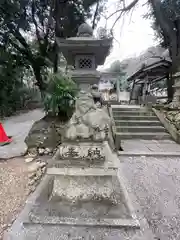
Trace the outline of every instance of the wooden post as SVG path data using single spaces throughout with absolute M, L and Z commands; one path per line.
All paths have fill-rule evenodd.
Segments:
M 174 81 L 173 83 L 174 79 L 172 78 L 172 74 L 170 75 L 171 74 L 167 74 L 166 78 L 167 84 L 167 91 L 168 99 L 168 103 L 172 102 L 174 93 L 174 88 L 173 90 Z
M 130 95 L 129 103 L 130 105 L 132 98 L 131 100 L 132 97 L 135 84 L 135 80 L 134 78 L 133 83 L 132 89 Z
M 143 101 L 143 105 L 144 105 L 148 104 L 146 102 L 146 95 L 148 88 L 148 75 L 146 75 L 145 78 L 143 92 L 143 96 L 142 97 Z
M 117 100 L 119 103 L 119 96 L 120 92 L 119 85 L 119 79 L 117 79 L 116 82 L 116 88 Z

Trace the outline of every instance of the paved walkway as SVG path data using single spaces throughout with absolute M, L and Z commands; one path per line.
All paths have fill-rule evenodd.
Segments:
M 180 172 L 180 157 L 148 157 L 142 156 L 134 157 L 122 156 L 118 158 L 121 160 L 121 165 L 123 172 L 123 174 L 126 178 L 127 183 L 126 187 L 129 188 L 129 192 L 134 196 L 136 209 L 137 213 L 145 217 L 150 227 L 155 235 L 157 240 L 180 240 Z
M 138 139 L 134 140 L 125 140 L 121 141 L 122 147 L 125 153 L 131 152 L 133 154 L 138 153 L 145 154 L 143 153 L 150 154 L 164 154 L 168 153 L 170 155 L 176 154 L 175 155 L 179 154 L 180 157 L 180 145 L 176 143 L 172 140 L 141 140 Z
M 119 157 L 124 174 L 127 180 L 127 188 L 129 185 L 130 193 L 134 195 L 136 200 L 136 206 L 140 207 L 135 211 L 141 212 L 146 219 L 150 227 L 158 240 L 180 240 L 180 162 L 180 145 L 171 140 L 145 140 L 135 139 L 133 140 L 126 140 L 122 141 L 123 152 L 119 152 Z
M 27 112 L 29 113 L 20 114 L 19 116 L 15 116 L 5 119 L 7 120 L 2 121 L 3 125 L 4 128 L 7 134 L 8 135 L 13 137 L 13 140 L 11 144 L 5 146 L 1 146 L 0 149 L 0 159 L 6 159 L 24 155 L 27 150 L 27 147 L 24 141 L 30 130 L 34 122 L 42 118 L 44 115 L 43 111 L 39 109 L 31 111 Z

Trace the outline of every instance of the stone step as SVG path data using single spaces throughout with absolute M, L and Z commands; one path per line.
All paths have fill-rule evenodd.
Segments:
M 113 116 L 114 120 L 116 121 L 120 120 L 124 120 L 128 121 L 131 120 L 140 121 L 144 120 L 149 121 L 147 120 L 152 121 L 159 119 L 156 117 L 158 116 L 151 116 L 143 115 L 145 116 L 139 115 L 130 116 L 126 115 L 123 115 L 119 116 Z
M 130 121 L 122 120 L 115 120 L 115 125 L 118 126 L 162 126 L 161 122 L 157 120 L 158 121 L 154 120 L 152 121 L 146 120 L 128 120 Z
M 113 111 L 113 116 L 121 116 L 122 115 L 127 116 L 125 115 L 130 116 L 137 116 L 135 115 L 142 116 L 155 116 L 154 112 L 149 112 L 151 111 L 147 112 L 149 111 L 123 111 L 119 112 L 117 111 Z
M 134 139 L 151 140 L 158 140 L 171 139 L 170 135 L 168 133 L 162 132 L 155 133 L 149 132 L 143 132 L 145 133 L 137 132 L 138 133 L 130 132 L 132 133 L 128 132 L 116 132 L 116 141 L 120 142 L 121 140 L 128 139 Z
M 122 112 L 127 111 L 143 111 L 150 112 L 148 111 L 152 112 L 153 111 L 148 109 L 143 107 L 139 108 L 141 107 L 137 108 L 139 107 L 128 108 L 130 107 L 126 108 L 116 108 L 112 106 L 112 111 L 120 112 L 124 111 Z
M 122 127 L 116 127 L 116 131 L 119 132 L 127 132 L 131 133 L 140 132 L 144 133 L 145 132 L 153 132 L 151 133 L 158 132 L 156 133 L 162 132 L 166 132 L 165 128 L 161 126 L 124 126 Z

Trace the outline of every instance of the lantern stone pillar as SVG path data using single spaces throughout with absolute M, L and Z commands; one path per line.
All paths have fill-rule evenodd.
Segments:
M 57 38 L 57 42 L 60 50 L 63 54 L 66 60 L 68 65 L 72 65 L 75 69 L 68 73 L 77 84 L 81 90 L 88 91 L 91 85 L 99 83 L 100 77 L 100 73 L 96 70 L 98 65 L 103 65 L 108 54 L 110 48 L 112 44 L 112 38 L 102 39 L 96 39 L 93 35 L 93 29 L 87 24 L 85 23 L 79 26 L 78 32 L 76 37 L 72 37 L 67 39 L 63 39 Z

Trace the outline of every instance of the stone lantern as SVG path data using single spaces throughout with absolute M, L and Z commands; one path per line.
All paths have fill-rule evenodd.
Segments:
M 66 60 L 68 65 L 72 65 L 74 68 L 74 70 L 68 73 L 81 89 L 87 91 L 90 85 L 98 84 L 100 79 L 100 73 L 96 70 L 98 65 L 103 65 L 108 54 L 109 54 L 110 48 L 112 44 L 112 38 L 102 39 L 96 39 L 93 35 L 93 30 L 88 24 L 84 23 L 78 28 L 77 36 L 66 39 L 57 38 L 57 42 L 60 50 L 63 54 Z
M 81 90 L 76 100 L 75 111 L 64 129 L 62 144 L 58 148 L 54 156 L 49 161 L 46 173 L 41 182 L 33 194 L 27 201 L 25 208 L 4 239 L 20 240 L 37 239 L 41 240 L 48 239 L 95 239 L 93 240 L 122 239 L 138 239 L 142 236 L 142 232 L 140 228 L 140 223 L 130 202 L 123 180 L 122 174 L 120 170 L 119 160 L 110 147 L 110 130 L 112 121 L 104 108 L 100 109 L 96 107 L 91 94 Z M 103 64 L 105 57 L 108 53 L 111 44 L 111 40 L 95 40 L 92 35 L 92 29 L 86 24 L 82 24 L 79 29 L 77 38 L 71 38 L 65 41 L 59 40 L 59 45 L 69 65 L 74 65 L 75 69 L 72 74 L 73 78 L 83 90 L 87 90 L 88 85 L 97 83 L 99 80 L 99 75 L 96 71 L 97 65 Z M 147 234 L 143 234 L 143 239 L 150 239 Z

